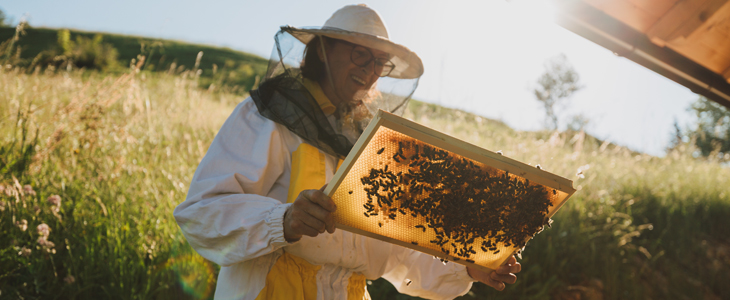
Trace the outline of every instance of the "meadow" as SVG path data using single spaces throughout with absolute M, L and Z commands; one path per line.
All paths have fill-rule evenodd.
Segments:
M 114 73 L 79 70 L 28 69 L 10 64 L 0 67 L 0 299 L 212 299 L 218 267 L 195 253 L 186 242 L 172 216 L 173 208 L 184 200 L 193 173 L 220 126 L 244 95 L 224 90 L 200 88 L 201 73 L 193 68 L 153 72 L 138 64 Z M 692 145 L 682 145 L 661 158 L 642 154 L 580 132 L 518 132 L 500 122 L 464 112 L 412 100 L 405 117 L 492 151 L 501 150 L 505 155 L 571 179 L 578 190 L 554 218 L 553 226 L 532 239 L 524 252 L 518 282 L 499 292 L 477 283 L 463 299 L 697 299 L 730 299 L 730 222 L 730 168 L 712 160 L 695 158 Z M 369 290 L 374 299 L 410 299 L 381 279 L 370 282 Z

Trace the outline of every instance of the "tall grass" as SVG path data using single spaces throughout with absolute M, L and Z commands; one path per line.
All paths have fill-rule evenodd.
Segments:
M 126 299 L 177 298 L 173 292 L 192 288 L 194 298 L 206 296 L 212 287 L 214 268 L 198 256 L 187 246 L 172 217 L 172 210 L 184 197 L 193 172 L 215 133 L 230 111 L 235 97 L 201 91 L 192 73 L 151 75 L 133 70 L 120 76 L 106 76 L 102 74 L 69 72 L 38 74 L 27 74 L 21 70 L 4 68 L 0 73 L 1 148 L 4 154 L 0 161 L 2 192 L 0 251 L 0 290 L 3 296 L 31 299 L 100 297 Z M 46 223 L 50 228 L 48 239 L 55 247 L 45 249 L 39 242 L 36 227 Z M 45 199 L 58 194 L 62 202 L 58 210 Z
M 70 71 L 30 73 L 11 66 L 0 69 L 0 267 L 0 298 L 47 299 L 63 298 L 150 299 L 210 298 L 218 268 L 200 257 L 187 245 L 172 217 L 172 209 L 183 200 L 194 170 L 221 124 L 242 97 L 210 89 L 200 89 L 196 72 L 147 73 L 134 66 L 122 74 Z M 716 162 L 694 159 L 686 145 L 661 158 L 633 152 L 623 147 L 599 141 L 581 132 L 519 132 L 501 123 L 463 112 L 413 101 L 405 116 L 470 142 L 542 168 L 574 180 L 577 192 L 555 217 L 555 224 L 530 242 L 523 255 L 523 269 L 516 284 L 499 293 L 478 283 L 464 299 L 527 299 L 730 299 L 730 239 L 730 170 Z M 397 295 L 390 284 L 378 279 L 370 287 L 371 294 L 382 299 L 409 298 Z M 42 223 L 51 229 L 45 238 Z

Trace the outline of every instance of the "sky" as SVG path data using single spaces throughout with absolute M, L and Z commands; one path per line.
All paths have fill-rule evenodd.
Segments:
M 530 90 L 544 70 L 545 61 L 563 53 L 579 75 L 583 88 L 558 110 L 562 128 L 574 115 L 582 115 L 590 120 L 586 131 L 599 138 L 649 154 L 663 156 L 674 130 L 673 124 L 676 119 L 681 126 L 690 125 L 694 118 L 687 108 L 698 96 L 679 84 L 611 52 L 557 25 L 554 21 L 554 9 L 549 1 L 541 0 L 410 1 L 376 0 L 363 2 L 378 11 L 388 28 L 391 40 L 406 46 L 419 55 L 424 64 L 425 72 L 414 95 L 415 99 L 461 109 L 501 121 L 518 130 L 537 130 L 545 128 L 545 112 Z M 0 7 L 12 21 L 26 19 L 31 26 L 76 29 L 171 39 L 227 47 L 252 53 L 268 58 L 273 47 L 273 37 L 281 25 L 304 26 L 320 26 L 340 7 L 358 2 L 329 0 L 313 1 L 249 1 L 211 0 L 207 1 L 165 0 L 90 1 L 86 0 L 0 0 Z

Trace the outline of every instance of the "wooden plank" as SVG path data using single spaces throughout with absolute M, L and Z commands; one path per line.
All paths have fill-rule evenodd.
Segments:
M 730 67 L 730 0 L 719 9 L 696 30 L 685 38 L 679 37 L 667 43 L 669 47 L 702 65 L 716 73 L 722 75 L 727 68 Z
M 650 28 L 662 15 L 656 15 L 642 8 L 628 0 L 587 0 L 585 1 L 607 14 L 625 23 L 640 32 L 644 32 Z
M 686 37 L 696 30 L 719 9 L 730 0 L 680 0 L 663 16 L 650 28 L 645 32 L 649 38 L 653 40 L 657 39 L 667 42 L 674 40 L 680 37 Z
M 658 19 L 670 10 L 679 0 L 629 0 L 632 4 L 638 7 L 644 11 Z
M 556 20 L 559 25 L 591 41 L 625 57 L 678 83 L 730 109 L 730 82 L 720 74 L 712 71 L 686 56 L 680 54 L 669 47 L 665 47 L 625 24 L 590 5 L 581 0 L 563 0 L 559 2 L 558 11 Z

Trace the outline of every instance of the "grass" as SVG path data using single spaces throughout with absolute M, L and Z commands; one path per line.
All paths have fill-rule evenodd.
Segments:
M 217 131 L 242 96 L 220 90 L 200 89 L 200 76 L 190 71 L 159 72 L 131 69 L 110 74 L 78 70 L 66 71 L 29 71 L 16 67 L 0 69 L 0 223 L 0 298 L 47 299 L 202 299 L 211 297 L 218 268 L 195 253 L 186 243 L 173 219 L 171 210 L 183 200 L 195 169 Z M 404 116 L 456 137 L 516 159 L 574 180 L 578 191 L 556 215 L 554 226 L 535 237 L 524 251 L 518 282 L 499 293 L 479 283 L 462 299 L 721 299 L 730 299 L 730 203 L 730 170 L 717 162 L 692 158 L 693 148 L 685 145 L 661 158 L 633 152 L 624 147 L 602 142 L 580 132 L 518 132 L 501 123 L 461 111 L 413 101 Z M 408 299 L 382 279 L 371 282 L 370 292 L 377 299 Z M 52 245 L 39 243 L 38 225 L 49 225 Z M 58 209 L 46 199 L 57 194 L 62 200 Z M 575 173 L 582 168 L 582 178 Z

